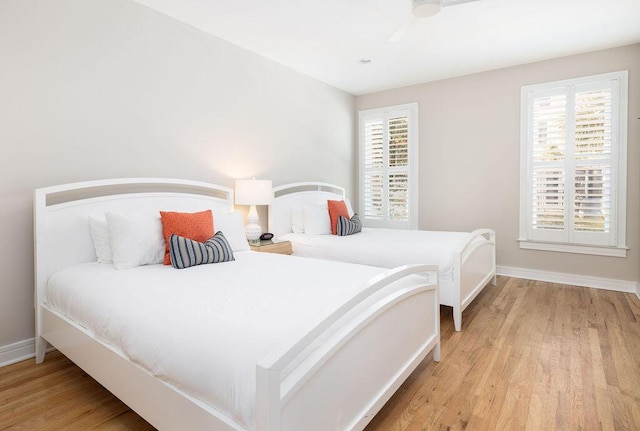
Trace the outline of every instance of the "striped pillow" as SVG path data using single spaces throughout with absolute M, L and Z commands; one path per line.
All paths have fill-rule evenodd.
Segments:
M 203 243 L 174 234 L 170 236 L 169 244 L 170 252 L 170 259 L 171 263 L 174 268 L 181 269 L 198 265 L 225 262 L 234 260 L 232 249 L 221 231 L 218 231 L 215 235 L 207 240 Z
M 361 232 L 362 228 L 362 225 L 358 216 L 357 213 L 354 213 L 350 220 L 343 216 L 339 216 L 337 224 L 337 236 L 345 236 L 350 235 Z

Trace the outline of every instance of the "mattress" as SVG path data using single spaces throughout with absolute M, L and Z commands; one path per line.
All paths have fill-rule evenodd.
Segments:
M 471 233 L 458 232 L 408 230 L 393 229 L 363 228 L 362 232 L 349 236 L 301 234 L 291 233 L 282 235 L 277 239 L 291 241 L 294 255 L 299 256 L 391 268 L 408 264 L 426 264 L 439 265 L 439 276 L 441 280 L 453 280 L 453 276 L 455 252 L 460 252 L 471 238 Z
M 88 263 L 65 268 L 51 276 L 47 288 L 47 306 L 76 322 L 96 338 L 109 345 L 156 376 L 215 408 L 246 429 L 254 429 L 256 364 L 277 346 L 291 345 L 340 305 L 363 289 L 369 279 L 384 271 L 379 268 L 247 251 L 235 253 L 236 261 L 177 270 L 170 266 L 152 265 L 117 271 L 112 265 Z

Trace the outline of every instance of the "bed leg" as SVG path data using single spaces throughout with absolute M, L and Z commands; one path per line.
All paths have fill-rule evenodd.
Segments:
M 44 338 L 37 336 L 35 342 L 35 356 L 36 364 L 40 364 L 45 361 L 44 360 L 47 347 L 47 342 Z
M 436 362 L 440 362 L 441 354 L 441 344 L 439 341 L 434 348 L 433 351 L 433 360 Z
M 492 285 L 495 286 L 497 285 L 497 274 L 494 274 L 494 275 L 491 282 Z
M 460 309 L 460 307 L 453 307 L 453 315 L 455 331 L 461 331 L 462 321 L 462 313 Z

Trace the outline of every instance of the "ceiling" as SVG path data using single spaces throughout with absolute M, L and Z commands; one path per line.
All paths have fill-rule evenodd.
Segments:
M 563 56 L 640 42 L 640 0 L 483 0 L 443 8 L 438 15 L 420 20 L 410 27 L 405 37 L 396 43 L 388 40 L 410 15 L 411 4 L 408 0 L 135 0 L 143 4 L 225 40 L 276 61 L 355 95 Z M 360 60 L 372 60 L 365 64 Z

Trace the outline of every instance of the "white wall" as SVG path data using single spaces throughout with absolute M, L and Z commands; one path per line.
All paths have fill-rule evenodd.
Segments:
M 233 186 L 233 178 L 258 177 L 272 179 L 275 184 L 304 180 L 326 181 L 354 187 L 354 97 L 346 93 L 190 27 L 129 0 L 1 0 L 0 5 L 0 151 L 0 357 L 3 347 L 33 337 L 33 280 L 32 189 L 62 183 L 114 177 L 153 176 L 194 179 Z
M 498 246 L 498 264 L 502 266 L 635 282 L 639 281 L 640 261 L 640 130 L 640 99 L 640 44 L 551 60 L 360 96 L 356 98 L 356 109 L 361 110 L 418 101 L 419 106 L 419 224 L 422 229 L 448 230 L 469 230 L 479 227 L 489 227 L 496 230 Z M 629 69 L 628 177 L 627 214 L 627 243 L 629 250 L 627 258 L 603 257 L 519 249 L 517 240 L 519 217 L 520 111 L 520 88 L 525 85 L 609 72 Z

